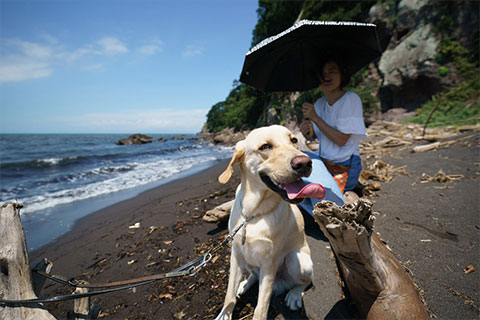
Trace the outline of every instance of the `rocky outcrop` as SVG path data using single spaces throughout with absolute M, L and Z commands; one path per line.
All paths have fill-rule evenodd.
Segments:
M 146 135 L 140 134 L 135 134 L 128 137 L 129 138 L 119 140 L 116 144 L 119 145 L 142 144 L 149 143 L 153 142 L 153 138 Z
M 248 133 L 247 131 L 235 132 L 233 128 L 228 128 L 230 129 L 225 129 L 217 133 L 216 133 L 206 136 L 206 138 L 210 140 L 215 144 L 235 145 L 238 141 L 245 139 L 245 138 Z
M 459 85 L 463 79 L 452 63 L 445 65 L 440 65 L 437 60 L 442 38 L 447 35 L 439 31 L 439 26 L 451 20 L 452 38 L 467 47 L 472 47 L 473 33 L 478 32 L 479 10 L 479 5 L 473 1 L 462 1 L 455 5 L 450 5 L 446 3 L 439 3 L 434 0 L 400 0 L 396 6 L 393 2 L 385 2 L 377 4 L 371 7 L 369 13 L 369 21 L 376 24 L 379 38 L 382 46 L 385 50 L 378 64 L 378 69 L 382 78 L 382 82 L 378 93 L 383 111 L 393 108 L 405 108 L 410 111 L 415 109 L 431 99 L 433 95 Z M 447 68 L 448 76 L 444 76 Z M 439 72 L 441 66 L 444 71 Z
M 420 26 L 410 34 L 394 48 L 384 52 L 379 63 L 379 69 L 383 77 L 383 83 L 379 92 L 382 105 L 384 110 L 396 107 L 403 107 L 412 110 L 428 100 L 442 88 L 442 80 L 437 71 L 439 66 L 435 60 L 436 54 L 440 44 L 440 40 L 436 34 L 432 31 L 433 26 L 429 24 Z

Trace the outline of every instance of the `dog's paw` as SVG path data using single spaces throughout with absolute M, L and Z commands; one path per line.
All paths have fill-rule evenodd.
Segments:
M 303 288 L 296 287 L 296 288 L 291 289 L 287 294 L 285 298 L 285 302 L 287 306 L 290 310 L 297 310 L 301 308 L 303 304 L 302 299 Z
M 249 288 L 250 287 L 248 279 L 247 279 L 240 282 L 239 287 L 237 291 L 237 298 L 241 298 L 239 297 L 244 294 Z
M 247 279 L 240 282 L 239 287 L 237 291 L 237 298 L 238 298 L 245 293 L 251 288 L 253 284 L 257 282 L 258 280 L 257 276 L 255 274 L 251 273 L 247 278 Z
M 217 320 L 231 320 L 232 316 L 230 312 L 226 312 L 226 310 L 222 310 L 222 312 L 214 319 Z

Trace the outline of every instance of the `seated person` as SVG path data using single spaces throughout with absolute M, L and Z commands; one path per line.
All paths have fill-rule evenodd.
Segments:
M 344 204 L 343 192 L 351 191 L 356 187 L 362 167 L 359 151 L 359 143 L 366 135 L 366 130 L 363 118 L 362 103 L 359 97 L 356 93 L 344 90 L 349 81 L 349 77 L 341 60 L 333 58 L 325 61 L 321 69 L 319 88 L 323 91 L 324 95 L 313 104 L 304 102 L 302 109 L 305 119 L 300 125 L 300 129 L 304 136 L 308 138 L 311 126 L 319 142 L 319 149 L 317 154 L 307 152 L 313 163 L 312 175 L 306 180 L 322 184 L 328 190 L 324 200 L 330 200 L 340 205 Z M 344 186 L 344 190 L 340 189 L 328 170 L 337 165 L 345 166 L 348 171 L 348 177 Z M 312 215 L 313 205 L 320 200 L 308 198 L 299 206 Z M 325 162 L 329 168 L 325 167 Z

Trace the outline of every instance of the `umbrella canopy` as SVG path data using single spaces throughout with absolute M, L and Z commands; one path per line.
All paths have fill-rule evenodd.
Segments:
M 264 40 L 250 50 L 246 55 L 240 79 L 244 83 L 249 84 L 263 91 L 270 92 L 293 91 L 302 91 L 314 88 L 319 85 L 318 73 L 319 63 L 323 58 L 338 55 L 347 63 L 347 72 L 351 75 L 373 60 L 381 55 L 381 49 L 374 24 L 351 22 L 339 22 L 302 20 L 279 34 Z

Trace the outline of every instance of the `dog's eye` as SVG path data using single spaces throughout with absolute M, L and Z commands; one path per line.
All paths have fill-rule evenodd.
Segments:
M 262 145 L 259 149 L 261 151 L 268 150 L 272 148 L 272 145 L 268 143 L 266 143 Z
M 292 137 L 291 140 L 292 143 L 294 144 L 298 143 L 298 139 L 296 137 Z

